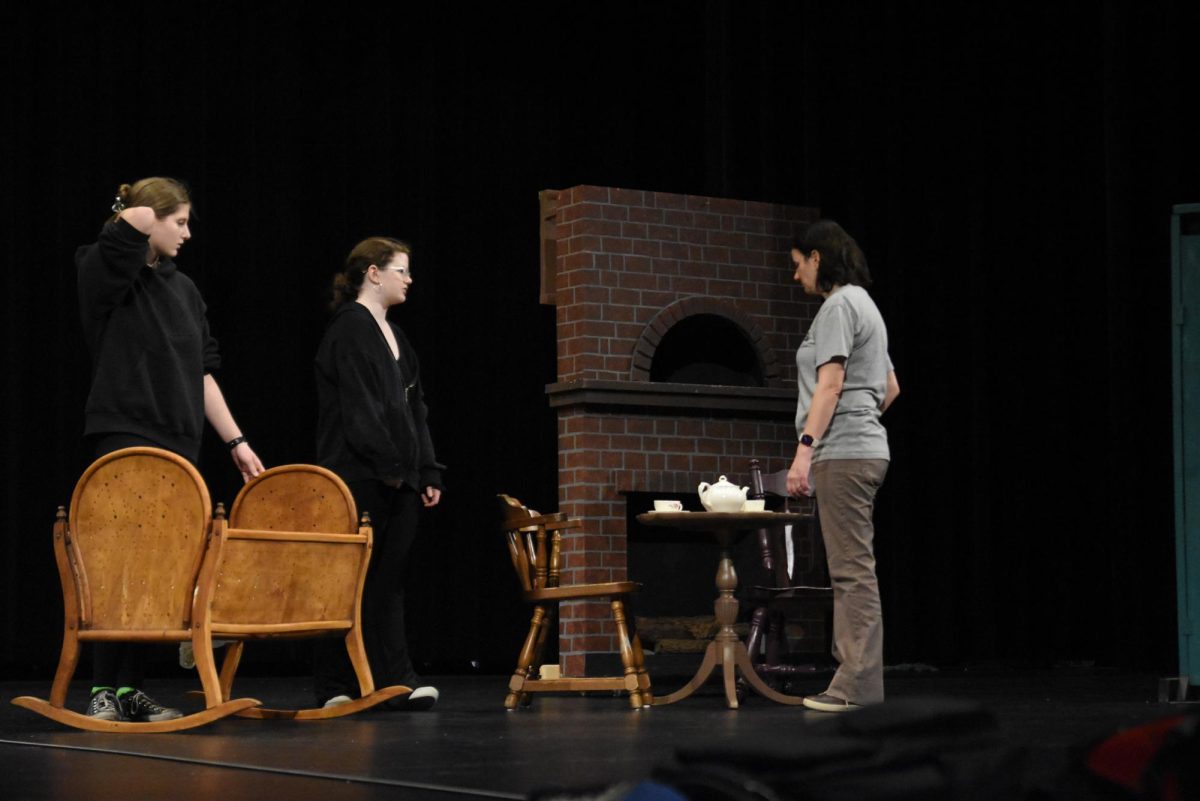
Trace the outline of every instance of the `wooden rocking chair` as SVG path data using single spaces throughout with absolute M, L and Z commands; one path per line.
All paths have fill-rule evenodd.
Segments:
M 62 650 L 49 701 L 22 695 L 11 702 L 71 727 L 95 731 L 166 732 L 190 729 L 259 705 L 257 699 L 230 700 L 222 696 L 212 654 L 208 622 L 195 596 L 211 528 L 211 505 L 207 489 L 197 470 L 181 456 L 154 448 L 139 447 L 120 450 L 101 457 L 88 468 L 75 487 L 68 513 L 60 506 L 54 526 L 54 549 L 63 591 L 65 620 Z M 197 666 L 207 699 L 206 710 L 172 720 L 140 723 L 97 720 L 64 708 L 68 687 L 76 669 L 82 642 L 152 642 L 177 643 L 191 640 L 197 659 Z
M 361 697 L 339 706 L 295 710 L 256 708 L 239 711 L 241 717 L 316 720 L 350 715 L 413 691 L 402 684 L 376 690 L 364 648 L 360 622 L 361 599 L 372 543 L 372 530 L 366 514 L 359 524 L 354 499 L 343 481 L 327 469 L 310 465 L 289 465 L 269 469 L 243 487 L 232 505 L 228 527 L 219 514 L 214 523 L 213 546 L 201 582 L 201 600 L 210 603 L 211 637 L 230 640 L 220 674 L 220 698 L 228 700 L 246 639 L 342 635 L 359 683 Z
M 560 513 L 541 515 L 509 496 L 501 494 L 499 498 L 504 529 L 510 553 L 524 599 L 534 605 L 531 627 L 522 647 L 505 702 L 506 709 L 512 711 L 521 705 L 530 705 L 532 692 L 620 691 L 628 693 L 630 706 L 636 710 L 653 704 L 653 696 L 640 641 L 636 634 L 630 637 L 622 598 L 641 586 L 631 581 L 561 586 L 559 582 L 561 531 L 581 524 L 579 520 L 571 519 Z M 552 678 L 535 678 L 533 665 L 541 665 L 547 636 L 559 602 L 598 597 L 610 597 L 623 669 L 622 677 Z

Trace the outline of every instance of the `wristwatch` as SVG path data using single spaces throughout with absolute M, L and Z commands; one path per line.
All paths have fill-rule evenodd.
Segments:
M 799 439 L 799 444 L 806 446 L 811 448 L 814 447 L 815 441 L 814 437 L 806 433 L 802 433 Z

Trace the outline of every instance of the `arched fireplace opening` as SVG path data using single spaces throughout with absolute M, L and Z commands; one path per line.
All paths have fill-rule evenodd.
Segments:
M 676 323 L 664 334 L 653 355 L 650 371 L 650 381 L 655 382 L 750 387 L 766 387 L 765 373 L 759 354 L 745 331 L 735 323 L 718 314 L 694 314 Z

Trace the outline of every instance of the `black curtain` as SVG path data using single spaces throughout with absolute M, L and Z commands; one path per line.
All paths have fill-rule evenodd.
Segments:
M 444 508 L 427 518 L 410 584 L 412 641 L 419 660 L 436 670 L 509 667 L 524 621 L 493 519 L 493 494 L 505 490 L 544 508 L 555 505 L 555 422 L 542 388 L 554 379 L 553 310 L 538 305 L 537 190 L 586 183 L 816 205 L 856 234 L 870 261 L 904 393 L 887 419 L 895 458 L 878 508 L 878 548 L 890 661 L 946 664 L 1082 662 L 1172 670 L 1175 656 L 1168 225 L 1171 204 L 1200 200 L 1195 83 L 1184 48 L 1200 17 L 1194 4 L 1011 7 L 911 8 L 839 3 L 543 5 L 521 9 L 392 6 L 369 16 L 341 9 L 258 3 L 229 14 L 206 8 L 48 5 L 3 26 L 5 152 L 1 198 L 7 283 L 2 407 L 5 441 L 0 675 L 48 677 L 57 657 L 62 609 L 50 544 L 52 516 L 89 460 L 79 440 L 90 368 L 77 322 L 72 253 L 98 231 L 118 183 L 157 173 L 186 178 L 194 192 L 194 235 L 178 262 L 200 284 L 226 363 L 218 376 L 241 426 L 269 464 L 313 460 L 312 357 L 323 330 L 327 282 L 355 241 L 381 232 L 414 242 L 412 299 L 394 315 L 420 351 L 439 453 L 450 466 Z M 237 480 L 219 443 L 209 438 L 201 466 L 215 499 L 231 501 Z

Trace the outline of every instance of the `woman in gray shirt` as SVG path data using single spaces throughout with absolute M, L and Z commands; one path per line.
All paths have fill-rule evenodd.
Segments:
M 846 711 L 883 700 L 883 627 L 873 549 L 873 511 L 875 497 L 887 471 L 890 453 L 880 417 L 900 392 L 889 356 L 886 325 L 865 288 L 871 283 L 866 261 L 856 242 L 837 223 L 823 219 L 811 225 L 791 250 L 796 279 L 808 293 L 825 299 L 797 353 L 799 395 L 796 424 L 799 443 L 788 477 L 789 494 L 816 496 L 834 595 L 833 655 L 839 667 L 825 692 L 804 698 L 806 708 L 829 712 Z

